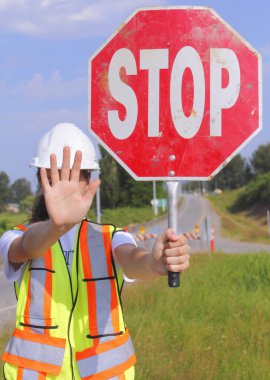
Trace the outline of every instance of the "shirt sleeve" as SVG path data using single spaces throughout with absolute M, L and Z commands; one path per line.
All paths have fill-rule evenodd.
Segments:
M 115 258 L 115 253 L 114 253 L 116 248 L 124 244 L 133 244 L 134 246 L 138 246 L 137 245 L 133 237 L 130 233 L 123 231 L 116 231 L 113 236 L 112 241 L 112 251 Z M 133 282 L 136 280 L 134 279 L 129 279 L 123 272 L 124 280 L 127 282 Z
M 22 269 L 25 264 L 26 263 L 22 263 L 20 266 L 16 265 L 16 267 L 11 263 L 9 262 L 8 258 L 8 254 L 9 248 L 11 244 L 14 240 L 15 239 L 23 234 L 23 232 L 19 230 L 11 230 L 6 232 L 1 236 L 0 241 L 0 252 L 2 256 L 4 264 L 4 273 L 7 280 L 11 282 L 17 281 L 20 278 Z
M 133 237 L 129 232 L 121 231 L 116 231 L 113 236 L 112 243 L 112 247 L 113 255 L 115 250 L 118 246 L 120 246 L 124 244 L 132 244 L 136 246 L 138 246 L 137 245 L 134 238 Z

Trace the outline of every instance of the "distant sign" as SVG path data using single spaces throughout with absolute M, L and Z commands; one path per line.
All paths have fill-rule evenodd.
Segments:
M 165 199 L 155 199 L 151 200 L 151 205 L 156 207 L 165 209 L 167 206 L 167 199 L 163 198 Z

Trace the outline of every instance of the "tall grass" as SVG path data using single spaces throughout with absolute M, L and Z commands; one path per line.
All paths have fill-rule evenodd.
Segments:
M 23 222 L 27 220 L 29 216 L 25 213 L 20 213 L 16 214 L 10 213 L 0 213 L 0 235 L 7 230 L 13 227 L 18 224 Z
M 240 255 L 228 256 L 220 254 L 210 258 L 205 255 L 192 256 L 190 270 L 181 276 L 182 283 L 180 289 L 168 289 L 165 278 L 152 282 L 139 282 L 134 285 L 126 287 L 124 295 L 125 314 L 133 339 L 137 354 L 136 380 L 226 380 L 230 379 L 237 380 L 270 379 L 270 332 L 269 328 L 270 308 L 270 256 L 266 254 L 254 255 Z
M 268 231 L 266 213 L 258 214 L 252 213 L 249 208 L 244 211 L 236 213 L 231 211 L 242 190 L 238 189 L 232 191 L 228 191 L 218 195 L 209 196 L 209 199 L 220 217 L 222 222 L 222 235 L 231 239 L 243 241 L 266 243 L 270 244 L 270 237 Z

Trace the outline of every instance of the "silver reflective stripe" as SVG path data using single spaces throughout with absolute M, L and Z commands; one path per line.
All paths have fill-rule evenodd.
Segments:
M 29 317 L 27 321 L 31 325 L 31 331 L 40 333 L 44 333 L 44 329 L 42 329 L 42 326 L 46 326 L 46 322 L 44 320 L 44 301 L 45 293 L 46 289 L 45 288 L 46 280 L 47 276 L 51 274 L 45 270 L 34 269 L 36 268 L 45 268 L 45 261 L 44 257 L 40 257 L 31 261 L 30 269 L 33 268 L 30 272 L 31 279 L 30 286 L 30 298 Z M 51 317 L 48 314 L 47 318 Z
M 62 362 L 64 353 L 64 348 L 56 347 L 46 344 L 38 343 L 12 336 L 6 349 L 6 353 L 7 352 L 13 355 L 19 356 L 19 357 L 31 360 L 35 360 L 43 363 L 50 364 L 58 366 L 62 366 Z
M 36 258 L 33 260 L 32 260 L 30 268 L 45 268 L 45 263 L 44 256 L 38 258 Z
M 46 271 L 40 270 L 32 270 L 31 273 L 31 280 L 30 295 L 31 293 L 30 309 L 29 314 L 34 318 L 42 318 L 43 316 L 44 302 L 44 295 L 46 279 Z M 29 323 L 32 323 L 31 319 Z
M 108 277 L 107 263 L 106 258 L 102 230 L 100 226 L 98 226 L 98 229 L 90 224 L 88 224 L 88 244 L 91 262 L 91 266 L 93 278 L 101 278 Z
M 80 374 L 82 378 L 96 374 L 113 368 L 126 362 L 134 353 L 133 347 L 130 336 L 127 341 L 122 345 L 102 353 L 80 360 L 77 362 Z
M 104 280 L 95 281 L 96 297 L 96 313 L 97 325 L 98 331 L 90 331 L 90 334 L 93 335 L 114 334 L 115 332 L 113 325 L 112 327 L 111 310 L 111 281 L 115 280 L 103 279 Z M 94 279 L 103 278 L 109 277 L 108 269 L 102 231 L 99 225 L 97 229 L 88 224 L 88 245 L 91 265 L 92 275 Z
M 23 375 L 22 380 L 38 380 L 39 374 L 38 372 L 27 369 L 24 369 L 23 371 Z

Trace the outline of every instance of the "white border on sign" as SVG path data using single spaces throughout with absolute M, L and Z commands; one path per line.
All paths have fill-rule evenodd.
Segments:
M 237 154 L 262 130 L 262 58 L 260 53 L 252 46 L 229 24 L 211 7 L 201 6 L 171 6 L 167 7 L 145 7 L 139 8 L 132 13 L 122 24 L 98 49 L 88 60 L 88 129 L 91 134 L 105 150 L 109 152 L 112 157 L 137 181 L 164 181 L 187 180 L 196 180 L 200 181 L 213 179 Z M 211 174 L 209 177 L 137 177 L 135 173 L 99 138 L 91 128 L 91 83 L 92 61 L 103 49 L 136 14 L 142 11 L 149 10 L 175 10 L 173 9 L 207 10 L 211 13 L 218 19 L 234 34 L 258 57 L 258 95 L 259 105 L 258 109 L 259 115 L 259 127 L 216 169 Z

